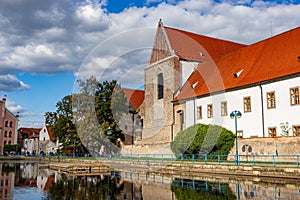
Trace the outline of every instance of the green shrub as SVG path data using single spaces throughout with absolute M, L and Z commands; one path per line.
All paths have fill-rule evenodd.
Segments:
M 234 144 L 235 136 L 232 132 L 226 129 L 216 125 L 197 124 L 184 130 L 179 132 L 176 136 L 172 144 L 171 143 L 171 148 L 174 154 L 178 155 L 183 154 L 217 154 L 228 155 L 229 151 L 230 151 Z

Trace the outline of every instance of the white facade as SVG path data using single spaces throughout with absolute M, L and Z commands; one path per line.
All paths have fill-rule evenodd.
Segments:
M 28 154 L 37 154 L 38 152 L 39 143 L 39 139 L 38 137 L 34 137 L 34 134 L 33 137 L 32 137 L 25 139 L 24 140 L 24 145 L 25 153 Z
M 237 128 L 243 138 L 256 137 L 269 137 L 269 128 L 276 128 L 276 136 L 282 136 L 280 125 L 282 123 L 288 122 L 290 130 L 289 131 L 289 136 L 293 135 L 291 127 L 296 125 L 300 126 L 300 104 L 295 105 L 291 105 L 290 92 L 290 88 L 300 87 L 300 77 L 297 77 L 261 85 L 259 85 L 243 89 L 239 89 L 203 97 L 191 99 L 186 101 L 186 108 L 185 119 L 186 128 L 198 123 L 209 124 L 214 124 L 222 126 L 234 132 L 235 132 L 235 121 L 229 117 L 230 113 L 235 110 L 239 110 L 242 114 L 242 118 L 238 119 Z M 275 108 L 267 108 L 267 92 L 274 92 L 275 96 Z M 245 112 L 244 107 L 244 97 L 250 97 L 251 103 L 251 112 Z M 223 116 L 221 114 L 221 102 L 227 102 L 227 115 Z M 213 117 L 208 118 L 207 108 L 210 103 L 213 108 Z M 199 105 L 202 107 L 202 118 L 199 120 L 197 114 Z
M 39 153 L 43 151 L 45 153 L 56 153 L 56 152 L 58 148 L 58 141 L 55 141 L 57 142 L 51 140 L 50 133 L 48 131 L 47 126 L 44 126 L 41 130 L 39 136 Z

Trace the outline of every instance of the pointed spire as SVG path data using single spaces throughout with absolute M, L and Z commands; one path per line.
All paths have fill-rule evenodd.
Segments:
M 158 27 L 163 26 L 162 18 L 161 20 L 160 18 L 158 25 Z

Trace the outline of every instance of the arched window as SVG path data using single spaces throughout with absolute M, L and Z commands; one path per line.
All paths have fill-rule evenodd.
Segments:
M 11 141 L 9 141 L 8 143 L 10 146 L 11 142 Z
M 12 132 L 10 131 L 9 133 L 9 137 L 12 137 Z
M 4 137 L 7 137 L 7 131 L 4 132 Z
M 8 121 L 5 121 L 5 127 L 8 127 Z
M 13 121 L 10 121 L 10 127 L 13 127 Z
M 164 85 L 163 74 L 161 73 L 159 73 L 157 77 L 157 85 L 158 99 L 162 99 L 164 96 Z
M 4 141 L 4 145 L 6 145 L 7 141 Z

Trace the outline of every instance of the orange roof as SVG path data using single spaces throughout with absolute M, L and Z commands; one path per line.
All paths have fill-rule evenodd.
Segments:
M 21 127 L 17 130 L 19 131 L 21 135 L 28 134 L 26 135 L 31 136 L 33 133 L 38 134 L 40 133 L 41 128 L 27 128 Z
M 246 46 L 246 45 L 236 43 L 224 40 L 209 37 L 192 33 L 177 29 L 165 27 L 172 49 L 176 51 L 177 56 L 181 59 L 192 61 L 204 61 L 206 50 L 214 60 L 221 56 Z
M 49 135 L 51 141 L 55 141 L 55 139 L 51 130 L 52 127 L 47 125 L 46 124 L 46 128 Z
M 272 80 L 278 78 L 287 77 L 294 74 L 300 73 L 300 63 L 298 60 L 298 56 L 300 56 L 300 27 L 294 29 L 268 39 L 259 42 L 230 53 L 222 57 L 215 61 L 215 66 L 212 61 L 203 63 L 198 66 L 198 70 L 194 71 L 182 88 L 180 94 L 174 99 L 176 100 L 185 99 L 197 96 L 206 95 L 214 92 L 248 86 L 250 85 Z M 239 72 L 238 78 L 233 77 Z
M 146 93 L 142 90 L 138 90 L 126 88 L 122 88 L 123 92 L 124 90 L 125 95 L 131 104 L 136 109 L 138 109 L 143 102 L 144 100 L 144 93 Z

